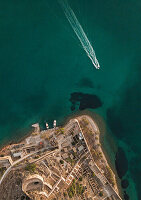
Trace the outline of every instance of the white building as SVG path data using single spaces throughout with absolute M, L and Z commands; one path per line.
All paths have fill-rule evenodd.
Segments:
M 85 148 L 81 145 L 79 148 L 78 146 L 78 150 L 81 151 Z

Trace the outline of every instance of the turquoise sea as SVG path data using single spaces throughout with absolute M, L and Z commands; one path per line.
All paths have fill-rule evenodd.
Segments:
M 0 98 L 0 145 L 5 144 L 12 140 L 16 140 L 27 134 L 32 123 L 48 121 L 50 125 L 55 118 L 59 124 L 69 115 L 80 109 L 90 109 L 104 118 L 109 130 L 109 135 L 113 140 L 117 148 L 117 152 L 111 151 L 115 158 L 117 171 L 122 183 L 124 198 L 132 200 L 141 200 L 141 127 L 140 123 L 141 115 L 141 92 L 140 94 L 141 76 L 141 4 L 141 0 L 109 0 L 105 1 L 97 0 L 67 0 L 77 17 L 88 37 L 94 49 L 101 68 L 97 71 L 86 54 L 73 30 L 66 18 L 57 0 L 23 0 L 4 1 L 0 0 L 0 89 L 1 93 Z

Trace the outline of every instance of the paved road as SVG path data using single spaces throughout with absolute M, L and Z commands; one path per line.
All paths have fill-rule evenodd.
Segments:
M 1 178 L 0 182 L 0 186 L 2 182 L 5 177 L 10 171 L 12 168 L 13 167 L 17 164 L 19 163 L 30 156 L 38 152 L 38 151 L 31 153 L 25 156 L 14 162 L 13 163 L 5 172 Z
M 21 162 L 25 159 L 41 151 L 42 150 L 38 151 L 40 150 L 36 151 L 25 156 L 14 162 L 13 163 L 5 172 L 1 178 L 0 182 L 0 186 L 3 180 L 13 167 L 17 164 Z M 40 158 L 36 160 L 36 162 L 41 159 L 42 158 Z M 43 151 L 45 149 L 44 147 Z M 45 156 L 46 156 L 46 155 L 45 154 Z

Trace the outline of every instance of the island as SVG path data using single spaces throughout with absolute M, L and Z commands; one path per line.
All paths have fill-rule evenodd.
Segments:
M 29 199 L 34 200 L 89 200 L 121 200 L 118 189 L 115 175 L 111 169 L 103 152 L 100 141 L 100 130 L 93 118 L 87 115 L 82 115 L 71 119 L 62 127 L 56 127 L 56 121 L 53 128 L 49 129 L 47 124 L 47 130 L 40 131 L 39 124 L 33 124 L 34 131 L 20 142 L 16 144 L 12 144 L 5 147 L 0 151 L 0 200 L 25 200 Z

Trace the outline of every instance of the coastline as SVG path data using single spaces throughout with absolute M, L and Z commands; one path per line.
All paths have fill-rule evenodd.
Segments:
M 122 196 L 121 184 L 120 186 L 119 181 L 119 179 L 117 175 L 116 171 L 105 148 L 104 149 L 104 144 L 103 139 L 106 132 L 106 125 L 103 118 L 97 114 L 93 113 L 89 111 L 81 111 L 83 112 L 74 113 L 74 114 L 67 117 L 66 118 L 64 121 L 63 125 L 60 126 L 65 126 L 68 122 L 69 121 L 74 118 L 81 119 L 83 117 L 85 117 L 89 122 L 90 120 L 92 124 L 93 123 L 99 133 L 98 136 L 98 142 L 102 145 L 100 146 L 102 154 L 102 155 L 108 167 L 112 170 L 113 176 L 115 180 L 115 189 L 120 196 Z M 29 137 L 32 133 L 32 131 L 30 131 L 17 141 L 13 140 L 14 141 L 10 142 L 6 145 L 5 145 L 1 148 L 0 149 L 0 154 L 3 154 L 3 150 L 4 151 L 9 148 L 11 144 L 17 144 L 22 142 L 25 138 Z
M 10 141 L 5 142 L 5 144 L 0 145 L 0 155 L 4 154 L 3 153 L 3 151 L 7 150 L 11 145 L 18 144 L 20 143 L 32 134 L 33 131 L 30 129 L 30 131 L 25 131 L 27 132 L 23 135 L 22 135 L 21 139 L 20 136 L 17 140 L 16 138 Z
M 83 115 L 76 118 L 80 121 L 83 119 L 84 119 L 88 120 L 91 125 L 92 128 L 95 133 L 97 133 L 97 137 L 98 137 L 97 141 L 100 145 L 99 150 L 101 151 L 102 155 L 103 158 L 106 164 L 106 166 L 107 166 L 111 169 L 112 173 L 113 178 L 114 176 L 114 181 L 115 185 L 114 188 L 117 192 L 119 195 L 119 191 L 116 179 L 116 176 L 111 167 L 110 164 L 109 164 L 107 159 L 103 150 L 103 145 L 101 143 L 101 133 L 99 128 L 97 124 L 92 117 L 91 117 L 87 115 Z
M 99 140 L 101 145 L 102 151 L 107 162 L 115 177 L 118 193 L 123 199 L 123 190 L 121 186 L 121 181 L 119 177 L 118 176 L 115 166 L 115 154 L 117 150 L 117 145 L 114 139 L 112 133 L 111 135 L 110 131 L 107 126 L 104 118 L 100 115 L 89 110 L 85 110 L 83 111 L 77 111 L 68 116 L 64 119 L 64 123 L 61 124 L 61 126 L 65 126 L 71 119 L 80 117 L 85 115 L 86 116 L 92 119 L 95 124 L 97 124 L 97 128 L 98 127 L 100 132 L 99 136 Z M 113 156 L 109 155 L 111 151 L 114 153 Z M 106 145 L 105 142 L 105 137 L 106 139 Z M 106 146 L 107 144 L 108 148 Z
M 119 195 L 123 198 L 123 190 L 121 186 L 121 181 L 119 177 L 118 176 L 115 166 L 115 158 L 114 156 L 114 161 L 109 154 L 111 151 L 115 153 L 116 153 L 117 149 L 117 147 L 115 141 L 113 137 L 109 132 L 108 128 L 103 117 L 96 113 L 92 112 L 88 110 L 84 111 L 82 111 L 78 113 L 74 114 L 73 118 L 74 117 L 79 117 L 86 116 L 92 120 L 97 126 L 99 130 L 100 134 L 99 135 L 99 143 L 100 141 L 102 151 L 108 165 L 112 171 L 115 177 L 117 190 Z M 105 140 L 105 135 L 106 137 L 109 136 L 106 139 L 106 144 L 105 143 L 104 138 Z M 108 145 L 108 148 L 105 146 Z M 110 150 L 109 148 L 110 145 Z

